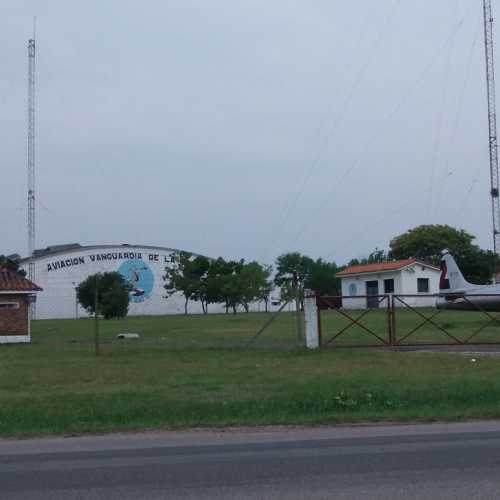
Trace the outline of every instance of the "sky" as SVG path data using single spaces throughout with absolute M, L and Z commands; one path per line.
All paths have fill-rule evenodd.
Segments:
M 174 247 L 215 257 L 242 258 L 271 264 L 279 254 L 294 251 L 342 264 L 389 245 L 390 239 L 420 224 L 448 224 L 474 234 L 480 247 L 492 248 L 492 233 L 482 6 L 480 0 L 361 0 L 354 2 L 335 0 L 88 0 L 84 2 L 3 0 L 0 4 L 0 179 L 1 253 L 27 254 L 27 170 L 26 166 L 27 102 L 27 45 L 36 15 L 36 248 L 76 241 L 83 245 L 125 243 Z M 494 2 L 494 11 L 500 12 L 500 2 Z

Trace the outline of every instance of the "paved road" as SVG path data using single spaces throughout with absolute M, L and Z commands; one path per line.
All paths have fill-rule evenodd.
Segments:
M 201 432 L 129 434 L 96 437 L 44 439 L 20 441 L 0 440 L 0 496 L 1 500 L 20 499 L 107 499 L 283 499 L 493 499 L 500 498 L 500 423 L 486 423 L 364 427 L 346 428 L 233 430 L 225 432 Z

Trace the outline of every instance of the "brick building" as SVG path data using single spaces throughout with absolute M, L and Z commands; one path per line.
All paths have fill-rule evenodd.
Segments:
M 35 284 L 15 272 L 0 267 L 0 344 L 5 343 L 15 343 L 30 342 L 31 339 L 30 332 L 29 305 L 36 293 L 42 289 Z

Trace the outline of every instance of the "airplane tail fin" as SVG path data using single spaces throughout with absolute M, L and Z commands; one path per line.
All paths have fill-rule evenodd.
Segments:
M 465 280 L 453 257 L 451 255 L 448 250 L 443 250 L 441 260 L 441 274 L 439 287 L 441 292 L 451 292 L 464 290 L 473 286 Z

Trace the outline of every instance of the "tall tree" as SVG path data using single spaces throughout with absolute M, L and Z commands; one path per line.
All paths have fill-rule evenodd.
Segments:
M 106 272 L 104 273 L 99 273 L 89 276 L 77 286 L 76 291 L 78 301 L 86 311 L 94 315 L 95 311 L 95 291 L 97 286 L 98 296 L 98 314 L 102 314 L 105 319 L 125 317 L 127 315 L 129 303 L 129 293 L 132 287 L 119 272 Z
M 266 304 L 266 311 L 267 309 L 267 303 L 270 292 L 269 285 L 270 269 L 254 261 L 245 264 L 240 268 L 238 278 L 241 291 L 241 303 L 247 313 L 249 312 L 249 307 L 250 303 L 259 300 L 264 300 Z
M 281 297 L 285 300 L 292 300 L 293 296 L 293 283 L 294 277 L 296 275 L 299 298 L 302 309 L 303 307 L 304 288 L 307 280 L 311 274 L 312 269 L 314 262 L 310 257 L 301 254 L 297 252 L 293 252 L 281 255 L 277 258 L 276 265 L 277 272 L 274 280 L 276 285 L 281 288 Z
M 180 252 L 174 252 L 170 255 L 171 265 L 165 269 L 166 273 L 163 278 L 165 282 L 164 288 L 165 288 L 169 297 L 176 293 L 181 293 L 184 297 L 184 313 L 188 315 L 188 302 L 191 300 L 202 300 L 204 312 L 206 303 L 203 293 L 203 281 L 206 277 L 210 266 L 210 262 L 206 257 L 198 256 L 195 257 L 192 253 L 182 251 Z
M 395 259 L 403 259 L 413 257 L 426 261 L 435 265 L 439 265 L 440 253 L 443 249 L 448 249 L 456 260 L 466 279 L 472 282 L 480 284 L 489 282 L 499 259 L 491 251 L 481 249 L 473 243 L 475 237 L 462 229 L 457 229 L 447 225 L 420 225 L 392 239 L 390 243 L 390 255 Z
M 326 295 L 337 295 L 341 293 L 341 280 L 335 276 L 340 270 L 334 262 L 327 262 L 321 259 L 318 259 L 312 264 L 310 273 L 306 280 L 306 286 L 316 292 Z
M 262 265 L 262 281 L 258 291 L 256 299 L 264 302 L 265 306 L 265 312 L 268 312 L 270 296 L 274 288 L 274 284 L 271 279 L 272 271 L 272 266 L 266 265 Z
M 244 260 L 236 261 L 232 260 L 226 262 L 224 268 L 223 267 L 224 272 L 220 277 L 220 293 L 226 306 L 226 312 L 232 308 L 233 314 L 237 314 L 237 307 L 244 302 L 244 298 L 245 286 L 241 278 L 241 274 L 244 267 Z

